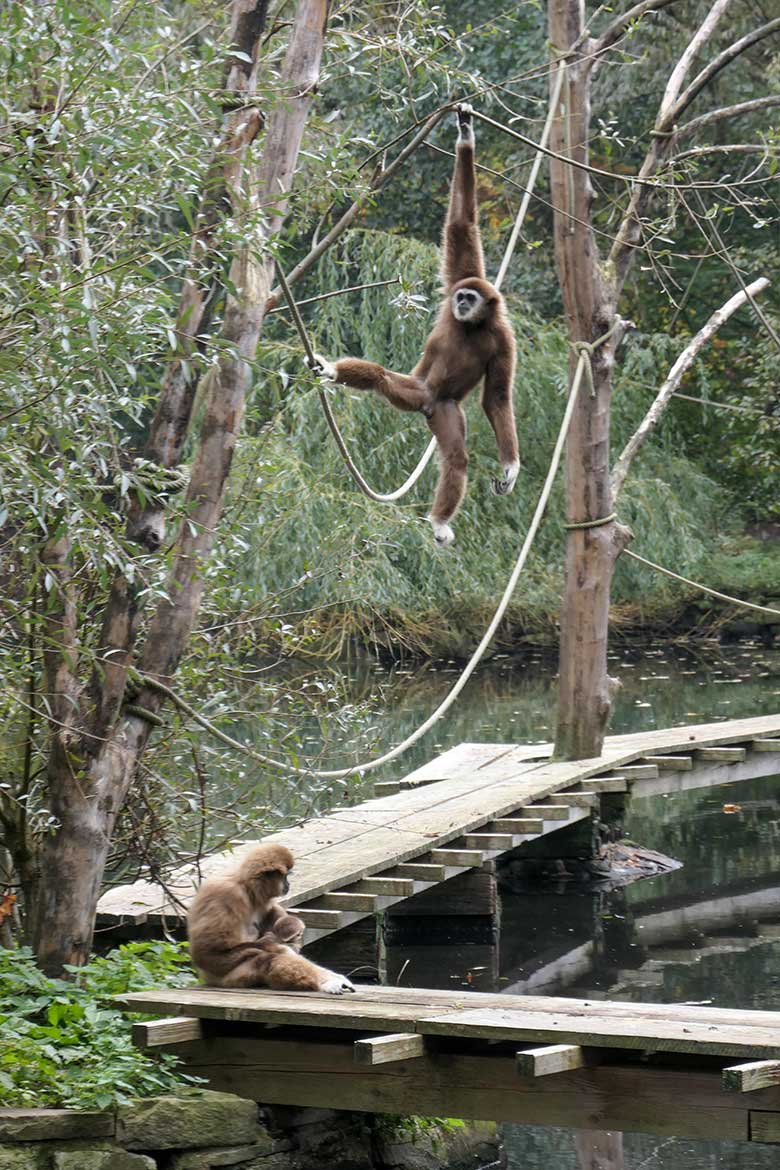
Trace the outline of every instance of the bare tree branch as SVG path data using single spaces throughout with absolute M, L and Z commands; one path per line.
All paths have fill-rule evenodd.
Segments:
M 600 35 L 595 41 L 592 47 L 593 54 L 600 55 L 615 44 L 631 26 L 641 20 L 646 14 L 660 10 L 679 1 L 677 0 L 642 0 L 625 13 L 614 20 Z
M 697 117 L 678 127 L 676 133 L 677 141 L 722 120 L 747 114 L 755 111 L 780 105 L 780 95 L 771 95 L 765 97 L 744 102 L 710 111 Z
M 682 378 L 691 366 L 699 352 L 733 314 L 769 285 L 768 279 L 760 278 L 734 295 L 722 306 L 714 312 L 677 358 L 640 425 L 624 448 L 613 469 L 611 478 L 613 499 L 619 495 L 634 459 L 657 425 Z
M 711 9 L 678 60 L 670 76 L 660 105 L 655 127 L 657 131 L 669 130 L 670 114 L 675 111 L 681 88 L 694 60 L 701 50 L 710 40 L 718 24 L 734 0 L 715 0 Z
M 700 93 L 713 79 L 718 73 L 740 55 L 755 44 L 776 32 L 780 32 L 780 16 L 748 34 L 730 46 L 710 62 L 697 76 L 677 100 L 670 112 L 669 122 L 674 123 Z
M 672 157 L 667 162 L 667 166 L 675 166 L 682 161 L 713 154 L 764 154 L 768 157 L 777 158 L 780 148 L 764 143 L 754 143 L 752 144 L 739 144 L 707 145 L 690 149 Z

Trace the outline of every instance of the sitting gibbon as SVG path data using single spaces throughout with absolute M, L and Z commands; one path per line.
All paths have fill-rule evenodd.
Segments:
M 234 872 L 209 879 L 201 886 L 189 909 L 187 927 L 192 961 L 206 986 L 229 988 L 266 987 L 283 990 L 310 990 L 337 994 L 356 990 L 348 979 L 312 963 L 298 954 L 304 933 L 304 921 L 283 909 L 278 900 L 289 891 L 288 875 L 293 867 L 293 855 L 286 847 L 275 845 L 260 845 L 247 852 Z
M 495 433 L 503 477 L 492 479 L 493 490 L 500 496 L 513 490 L 520 466 L 512 396 L 515 364 L 515 343 L 502 295 L 486 278 L 478 220 L 474 158 L 475 142 L 470 107 L 460 106 L 457 110 L 459 130 L 449 204 L 443 235 L 443 278 L 445 297 L 419 363 L 410 375 L 393 372 L 373 362 L 348 357 L 332 363 L 318 355 L 315 371 L 328 379 L 361 390 L 374 390 L 399 410 L 423 412 L 439 446 L 440 474 L 429 518 L 437 544 L 444 546 L 453 542 L 454 534 L 449 524 L 465 495 L 467 463 L 465 415 L 460 403 L 484 377 L 482 405 Z

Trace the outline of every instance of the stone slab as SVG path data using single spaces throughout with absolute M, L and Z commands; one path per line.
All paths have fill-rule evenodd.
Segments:
M 0 1142 L 17 1142 L 48 1141 L 60 1139 L 82 1139 L 112 1137 L 115 1131 L 115 1119 L 113 1113 L 85 1112 L 63 1109 L 7 1109 L 0 1109 Z
M 168 1096 L 135 1101 L 117 1108 L 117 1140 L 124 1148 L 135 1150 L 195 1149 L 202 1147 L 224 1147 L 228 1142 L 248 1145 L 262 1140 L 262 1131 L 258 1121 L 258 1111 L 256 1103 L 227 1093 L 204 1091 L 181 1097 Z

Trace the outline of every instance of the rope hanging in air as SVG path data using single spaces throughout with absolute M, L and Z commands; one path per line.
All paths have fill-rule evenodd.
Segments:
M 227 745 L 259 763 L 282 771 L 324 779 L 341 779 L 360 773 L 370 772 L 397 758 L 427 733 L 450 709 L 483 657 L 505 614 L 541 524 L 553 486 L 576 403 L 583 376 L 587 378 L 586 367 L 590 366 L 592 353 L 609 338 L 615 325 L 593 343 L 579 349 L 577 363 L 566 407 L 543 487 L 524 541 L 501 599 L 486 631 L 455 684 L 442 702 L 424 722 L 398 745 L 374 759 L 340 769 L 323 770 L 296 766 L 256 752 L 224 733 L 162 683 L 148 676 L 137 676 L 139 682 L 163 694 L 197 723 Z

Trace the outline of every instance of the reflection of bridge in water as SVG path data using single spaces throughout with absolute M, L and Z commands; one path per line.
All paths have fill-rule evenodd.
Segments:
M 593 939 L 570 933 L 542 952 L 522 945 L 525 922 L 503 922 L 502 965 L 508 984 L 500 996 L 469 991 L 374 987 L 346 1000 L 269 992 L 165 991 L 127 997 L 134 1008 L 178 1017 L 137 1027 L 139 1043 L 170 1046 L 215 1088 L 233 1089 L 266 1102 L 401 1113 L 412 1112 L 583 1128 L 638 1130 L 703 1139 L 780 1140 L 780 1013 L 601 1000 L 601 996 L 657 998 L 683 967 L 765 943 L 780 933 L 780 878 L 766 877 L 686 899 L 633 902 L 632 920 L 611 927 L 627 936 L 613 948 L 608 989 L 577 1000 L 542 998 L 537 993 L 586 987 L 605 954 Z M 411 981 L 417 962 L 448 962 L 446 947 L 430 946 L 444 926 L 451 938 L 485 936 L 469 953 L 485 960 L 473 986 L 498 986 L 495 922 L 495 862 L 561 854 L 561 843 L 575 841 L 581 853 L 594 839 L 594 824 L 613 816 L 627 789 L 642 797 L 780 774 L 779 716 L 611 737 L 600 760 L 552 764 L 545 748 L 462 744 L 396 784 L 380 786 L 378 798 L 273 836 L 293 848 L 299 859 L 290 903 L 307 921 L 307 954 L 343 969 L 375 961 L 380 915 L 403 944 L 387 951 L 386 976 Z M 176 903 L 148 882 L 107 893 L 100 905 L 101 921 L 143 931 L 177 917 Z M 185 904 L 196 884 L 190 871 L 174 874 L 173 893 Z M 226 863 L 224 854 L 203 866 L 210 873 Z

